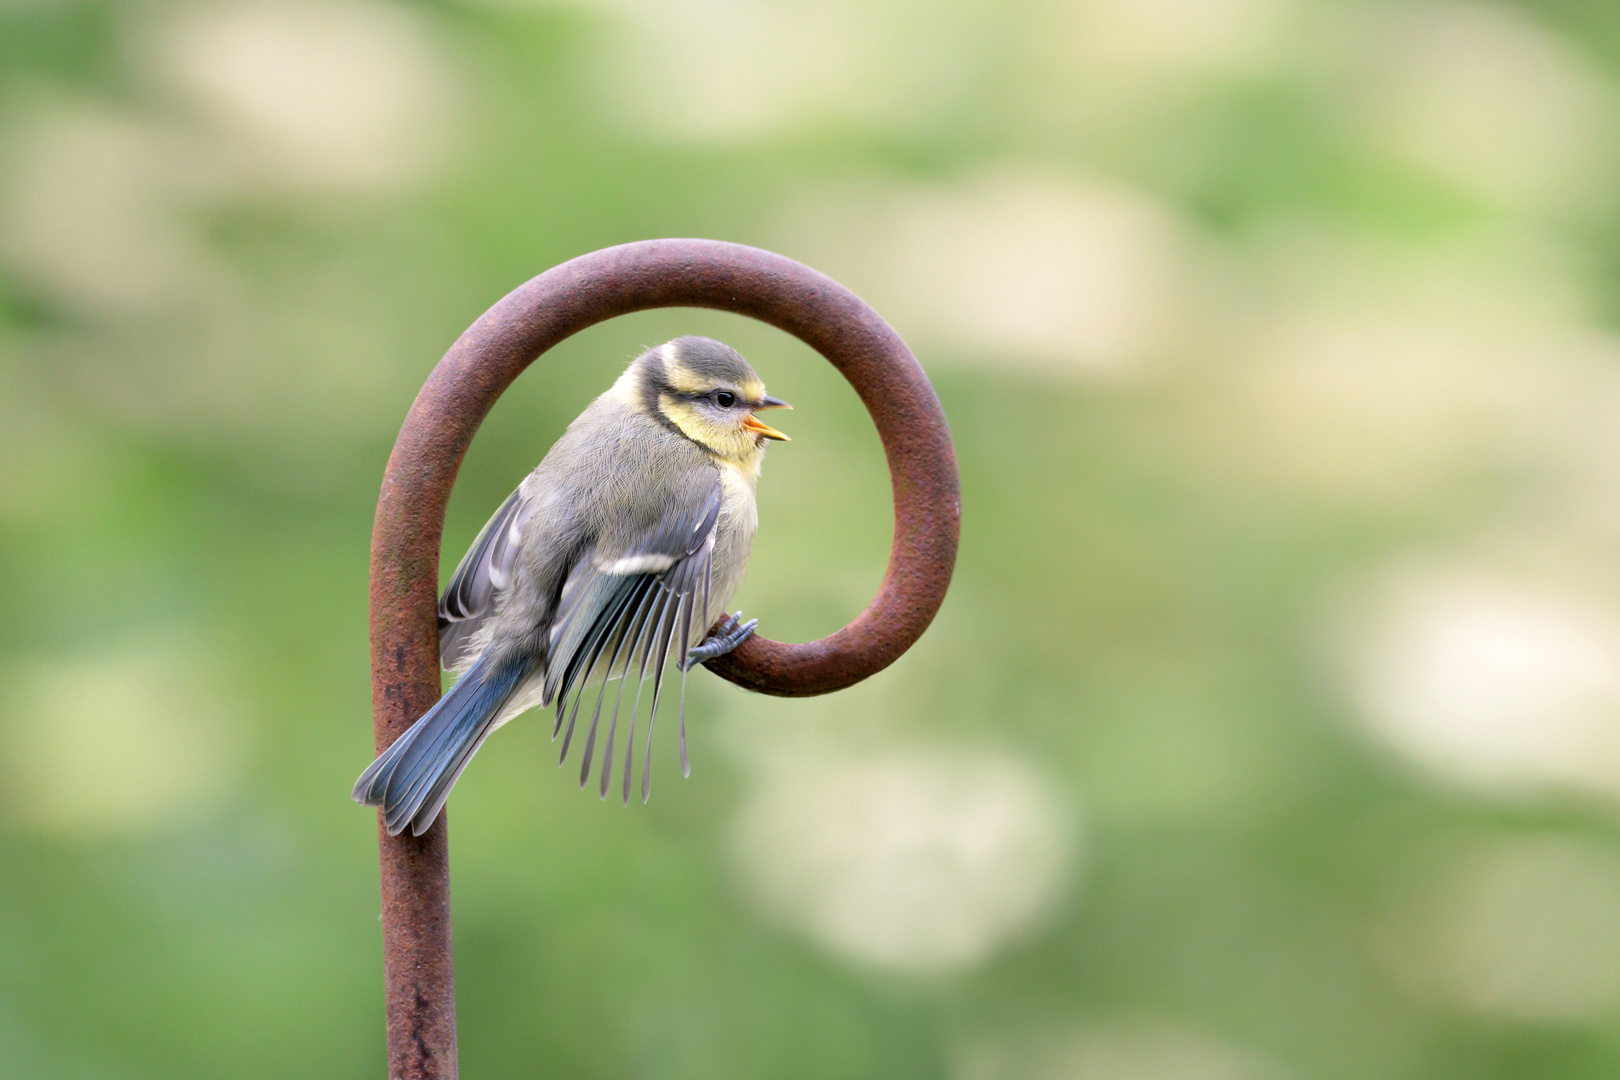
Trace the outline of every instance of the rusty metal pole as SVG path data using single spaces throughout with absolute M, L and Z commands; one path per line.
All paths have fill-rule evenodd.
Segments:
M 706 240 L 659 240 L 600 250 L 555 267 L 514 290 L 476 321 L 436 366 L 410 409 L 387 465 L 375 521 L 371 553 L 370 616 L 375 744 L 380 754 L 440 697 L 436 617 L 439 547 L 451 486 L 475 431 L 503 390 L 537 357 L 569 336 L 606 319 L 641 310 L 678 306 L 720 309 L 752 317 L 797 336 L 834 364 L 856 389 L 879 430 L 893 483 L 895 530 L 890 562 L 876 598 L 849 626 L 817 642 L 790 645 L 756 636 L 709 668 L 754 692 L 805 697 L 841 689 L 884 669 L 916 641 L 938 611 L 951 577 L 959 535 L 959 485 L 954 451 L 942 408 L 922 369 L 903 342 L 873 310 L 836 282 L 796 262 L 752 247 Z M 389 837 L 379 824 L 389 1075 L 396 1080 L 452 1080 L 457 1076 L 446 813 L 423 836 Z

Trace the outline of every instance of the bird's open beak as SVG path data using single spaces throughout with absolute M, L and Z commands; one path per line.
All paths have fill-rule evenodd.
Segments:
M 755 416 L 751 414 L 742 425 L 743 429 L 767 438 L 782 441 L 791 441 L 790 437 L 763 423 Z M 766 396 L 760 404 L 753 406 L 753 412 L 779 408 L 792 409 L 791 405 L 777 398 Z

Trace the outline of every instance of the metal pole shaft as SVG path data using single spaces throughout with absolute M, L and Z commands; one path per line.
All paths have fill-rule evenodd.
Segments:
M 425 835 L 389 837 L 378 818 L 387 1041 L 390 1080 L 456 1080 L 457 1072 L 447 813 L 443 812 Z M 374 731 L 377 753 L 383 751 L 440 697 L 435 622 L 411 615 L 422 608 L 424 590 L 431 606 L 436 588 L 436 569 L 400 556 L 397 529 L 387 530 L 380 514 L 373 540 L 371 619 Z

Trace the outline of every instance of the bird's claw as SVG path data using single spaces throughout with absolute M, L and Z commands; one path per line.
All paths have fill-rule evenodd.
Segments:
M 677 663 L 681 671 L 686 672 L 695 666 L 731 652 L 753 635 L 759 619 L 751 619 L 746 622 L 741 622 L 741 611 L 728 617 L 722 626 L 713 632 L 700 644 L 690 649 L 686 661 Z

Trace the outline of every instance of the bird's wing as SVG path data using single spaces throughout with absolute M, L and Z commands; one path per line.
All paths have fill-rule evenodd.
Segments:
M 505 501 L 485 525 L 464 556 L 441 595 L 438 610 L 441 665 L 450 670 L 468 658 L 463 655 L 473 636 L 495 609 L 497 592 L 509 583 L 518 552 L 521 530 L 529 502 L 521 485 Z
M 619 682 L 602 756 L 600 794 L 606 798 L 618 712 L 632 674 L 637 687 L 630 716 L 623 774 L 623 798 L 629 800 L 634 726 L 643 683 L 650 674 L 653 681 L 642 782 L 642 799 L 650 795 L 650 745 L 652 724 L 659 706 L 662 672 L 672 654 L 685 668 L 695 619 L 708 610 L 712 560 L 723 491 L 718 472 L 704 469 L 656 521 L 620 542 L 598 545 L 575 564 L 564 585 L 550 636 L 543 701 L 557 703 L 554 737 L 568 723 L 560 756 L 566 758 L 580 707 L 591 683 L 600 684 L 584 747 L 580 782 L 583 787 L 589 776 L 604 699 L 610 682 Z M 680 730 L 682 768 L 687 771 L 683 706 Z

